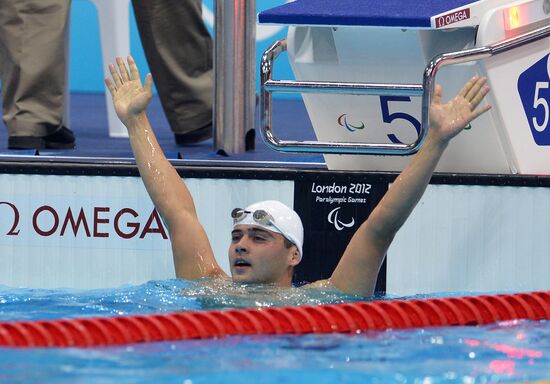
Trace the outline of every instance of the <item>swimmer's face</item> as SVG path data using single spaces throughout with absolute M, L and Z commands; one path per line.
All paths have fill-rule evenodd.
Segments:
M 251 225 L 236 225 L 232 232 L 232 240 L 229 249 L 229 259 L 232 278 L 234 282 L 249 283 L 263 283 L 274 284 L 284 286 L 291 286 L 293 269 L 299 262 L 299 253 L 294 245 L 289 248 L 285 245 L 285 239 L 281 234 L 269 231 L 257 226 Z

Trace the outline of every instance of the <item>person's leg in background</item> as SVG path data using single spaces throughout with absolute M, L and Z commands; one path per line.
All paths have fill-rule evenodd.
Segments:
M 176 143 L 183 145 L 202 141 L 212 136 L 212 115 L 213 83 L 212 63 L 213 49 L 211 37 L 202 20 L 202 5 L 200 0 L 132 0 L 138 28 L 144 51 L 156 85 L 163 108 L 176 139 Z
M 64 149 L 75 148 L 74 134 L 64 125 L 63 118 L 66 96 L 65 75 L 67 63 L 65 49 L 65 40 L 71 0 L 0 0 L 0 70 L 2 89 L 3 120 L 8 130 L 8 149 Z

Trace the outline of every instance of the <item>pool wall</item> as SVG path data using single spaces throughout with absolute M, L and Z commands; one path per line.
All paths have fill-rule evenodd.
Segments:
M 3 262 L 0 272 L 0 285 L 49 288 L 60 287 L 87 288 L 112 287 L 174 277 L 171 253 L 166 231 L 133 167 L 119 171 L 99 172 L 82 169 L 59 175 L 0 173 L 0 246 Z M 545 290 L 549 288 L 550 262 L 550 237 L 546 234 L 550 223 L 550 177 L 438 175 L 389 250 L 385 289 L 388 293 L 401 294 L 453 291 Z M 383 194 L 396 174 L 325 171 L 229 169 L 177 167 L 184 176 L 195 199 L 200 218 L 210 238 L 219 263 L 227 270 L 227 249 L 231 224 L 229 213 L 233 207 L 241 207 L 254 200 L 278 199 L 292 206 L 298 201 L 300 213 L 323 223 L 321 230 L 313 233 L 304 258 L 313 265 L 338 256 L 313 250 L 312 243 L 327 239 L 350 236 Z M 333 268 L 328 261 L 323 268 Z M 311 203 L 304 207 L 304 199 Z

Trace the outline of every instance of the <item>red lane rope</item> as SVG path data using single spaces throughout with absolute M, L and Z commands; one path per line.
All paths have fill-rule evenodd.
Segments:
M 282 307 L 237 310 L 205 311 L 195 311 L 167 314 L 54 320 L 48 321 L 0 322 L 0 346 L 19 347 L 84 347 L 126 344 L 130 343 L 215 338 L 233 335 L 270 334 L 342 333 L 376 330 L 437 326 L 478 325 L 513 319 L 550 320 L 550 291 L 528 293 L 411 300 L 378 301 L 312 306 Z

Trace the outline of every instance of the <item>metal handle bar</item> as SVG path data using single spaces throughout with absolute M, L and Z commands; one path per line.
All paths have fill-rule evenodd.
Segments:
M 550 36 L 550 26 L 546 26 L 489 46 L 458 51 L 441 54 L 433 58 L 426 66 L 423 77 L 423 84 L 389 84 L 346 82 L 286 81 L 272 80 L 274 62 L 278 55 L 287 49 L 286 39 L 279 40 L 266 50 L 262 57 L 260 69 L 261 75 L 260 121 L 260 132 L 267 145 L 274 150 L 288 152 L 388 155 L 410 155 L 416 153 L 420 148 L 427 134 L 429 121 L 429 108 L 434 90 L 434 79 L 439 69 L 443 66 L 462 63 L 484 59 L 539 40 L 546 37 Z M 422 120 L 418 138 L 415 142 L 408 144 L 384 144 L 312 141 L 281 140 L 276 137 L 272 129 L 272 96 L 274 92 L 297 93 L 330 93 L 360 95 L 422 96 Z

